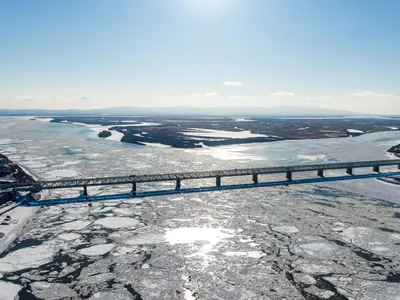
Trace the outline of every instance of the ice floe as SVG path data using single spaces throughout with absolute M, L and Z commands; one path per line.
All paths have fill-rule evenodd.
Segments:
M 347 132 L 352 133 L 360 133 L 360 134 L 364 133 L 364 131 L 355 129 L 347 129 Z
M 22 288 L 22 286 L 8 282 L 5 282 L 0 280 L 0 300 L 14 300 L 19 292 Z
M 105 217 L 107 218 L 102 218 L 95 221 L 94 224 L 96 225 L 100 225 L 104 227 L 112 229 L 129 228 L 135 228 L 141 223 L 137 220 L 132 218 L 124 217 Z
M 115 246 L 114 244 L 104 244 L 100 245 L 97 245 L 86 248 L 85 248 L 78 250 L 79 253 L 88 256 L 96 256 L 103 255 L 111 251 Z
M 80 234 L 70 233 L 64 233 L 66 234 L 62 234 L 58 235 L 58 238 L 62 240 L 69 241 L 75 240 L 80 238 L 81 236 Z
M 51 261 L 54 254 L 54 248 L 46 244 L 43 244 L 36 247 L 29 247 L 20 249 L 10 253 L 4 257 L 0 259 L 0 272 L 13 272 L 25 269 L 38 267 Z
M 40 299 L 50 299 L 54 300 L 61 299 L 66 299 L 76 298 L 78 295 L 74 290 L 70 288 L 68 284 L 55 283 L 41 282 L 35 282 L 30 284 L 30 286 L 32 293 L 36 297 Z
M 286 234 L 293 234 L 299 232 L 299 229 L 296 227 L 294 226 L 284 225 L 282 226 L 273 226 L 272 229 L 273 230 L 279 233 Z
M 71 230 L 75 230 L 78 231 L 84 228 L 90 224 L 92 223 L 90 221 L 86 221 L 78 220 L 72 222 L 66 223 L 61 226 L 62 228 L 63 229 L 67 231 Z
M 306 255 L 307 256 L 321 258 L 325 258 L 330 257 L 338 251 L 339 247 L 339 246 L 333 243 L 321 243 L 315 242 L 313 243 L 303 244 L 297 245 L 293 247 L 295 252 L 295 253 L 300 254 Z
M 363 227 L 350 227 L 344 229 L 341 233 L 345 241 L 352 244 L 371 252 L 379 255 L 394 256 L 396 255 L 395 245 L 396 241 L 396 233 L 392 234 L 381 231 L 375 229 Z

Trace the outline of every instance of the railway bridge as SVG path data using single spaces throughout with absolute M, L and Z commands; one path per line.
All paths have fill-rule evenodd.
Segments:
M 256 168 L 222 170 L 195 172 L 190 172 L 124 176 L 57 180 L 30 182 L 1 184 L 0 189 L 13 189 L 18 200 L 28 205 L 53 205 L 69 203 L 97 201 L 126 198 L 131 197 L 141 197 L 163 195 L 182 193 L 190 193 L 208 191 L 270 186 L 325 182 L 397 176 L 400 176 L 400 159 L 395 159 L 391 160 L 382 160 L 351 162 L 316 164 L 310 164 L 290 166 L 279 166 Z M 45 190 L 65 189 L 68 188 L 82 188 L 82 195 L 75 198 L 46 200 L 42 201 L 38 201 L 33 198 L 32 194 Z M 97 196 L 89 196 L 87 188 L 94 186 L 124 185 L 129 184 L 132 188 L 130 193 L 124 194 Z M 175 190 L 159 190 L 148 192 L 141 192 L 136 190 L 139 183 L 162 182 L 165 181 L 175 181 Z M 215 186 L 188 188 L 181 188 L 182 181 L 204 178 L 215 178 Z M 231 185 L 222 185 L 222 178 L 239 176 L 251 176 L 252 183 L 237 184 Z M 259 175 L 272 174 L 278 174 L 280 173 L 285 174 L 284 180 L 263 182 L 259 181 Z M 294 178 L 294 173 L 306 172 L 315 171 L 318 177 L 312 177 L 297 179 Z M 328 170 L 343 170 L 343 174 L 339 176 L 331 176 L 325 177 L 324 172 Z M 367 173 L 355 174 L 353 171 L 360 168 L 371 168 Z M 397 169 L 381 172 L 381 167 L 394 167 Z M 29 192 L 26 196 L 21 196 L 20 192 Z

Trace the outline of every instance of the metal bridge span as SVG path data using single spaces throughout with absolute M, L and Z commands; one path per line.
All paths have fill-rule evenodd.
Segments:
M 197 172 L 171 173 L 165 174 L 136 175 L 113 177 L 92 178 L 84 179 L 74 179 L 4 184 L 0 185 L 0 189 L 8 189 L 12 188 L 15 191 L 26 191 L 37 192 L 46 190 L 83 187 L 83 201 L 71 201 L 78 198 L 70 198 L 71 202 L 95 201 L 115 199 L 130 197 L 139 197 L 177 193 L 199 192 L 204 191 L 254 187 L 261 186 L 272 186 L 294 184 L 322 182 L 323 181 L 336 181 L 395 176 L 400 176 L 400 171 L 380 172 L 380 167 L 389 166 L 396 166 L 400 170 L 400 159 L 394 160 L 384 160 L 353 162 L 318 164 L 299 165 L 293 166 L 279 166 L 258 168 L 238 169 Z M 132 184 L 132 193 L 126 194 L 103 196 L 89 196 L 87 192 L 87 186 L 121 185 L 124 184 Z M 137 183 L 161 182 L 159 181 L 176 181 L 176 190 L 147 192 L 138 193 L 136 189 Z M 181 189 L 181 180 L 201 179 L 202 178 L 216 178 L 216 185 L 213 187 L 203 187 L 188 189 Z M 226 185 L 222 186 L 221 181 L 221 177 L 252 176 L 253 184 Z M 281 173 L 286 174 L 286 180 L 282 181 L 268 182 L 258 182 L 258 176 L 265 174 L 276 174 Z M 310 171 L 316 171 L 319 178 L 314 178 L 293 180 L 293 173 L 298 172 L 308 172 Z M 330 170 L 337 170 L 342 169 L 346 171 L 347 176 L 325 177 L 323 171 Z M 364 174 L 354 175 L 352 170 L 358 168 L 372 168 L 371 174 Z M 50 199 L 45 201 L 38 201 L 42 204 L 49 203 Z M 32 196 L 21 197 L 28 199 L 33 200 Z M 59 204 L 66 202 L 58 199 Z

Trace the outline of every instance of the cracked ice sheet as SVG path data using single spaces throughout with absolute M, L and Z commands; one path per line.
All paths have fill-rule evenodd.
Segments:
M 4 257 L 0 259 L 0 272 L 13 272 L 25 269 L 38 267 L 51 261 L 55 252 L 55 248 L 47 244 L 43 244 L 36 247 L 29 247 L 14 251 L 10 253 Z
M 356 279 L 352 280 L 348 278 L 332 277 L 324 277 L 324 279 L 336 286 L 340 294 L 351 299 L 374 300 L 400 300 L 400 284 L 395 282 L 373 281 L 368 281 Z
M 390 256 L 392 257 L 398 255 L 397 248 L 395 244 L 399 242 L 400 238 L 399 234 L 382 232 L 375 229 L 362 227 L 350 227 L 344 229 L 342 233 L 344 239 L 350 243 L 351 243 L 378 255 Z

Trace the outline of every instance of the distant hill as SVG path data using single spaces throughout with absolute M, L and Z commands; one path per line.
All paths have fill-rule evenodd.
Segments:
M 125 116 L 154 115 L 186 115 L 193 116 L 216 115 L 256 116 L 356 116 L 361 114 L 355 112 L 329 109 L 314 107 L 288 106 L 264 107 L 188 107 L 184 106 L 168 107 L 155 107 L 151 108 L 143 107 L 132 107 L 116 107 L 99 109 L 83 110 L 50 110 L 34 109 L 20 110 L 0 109 L 0 115 L 7 116 L 17 115 L 28 116 L 87 116 L 94 115 Z

